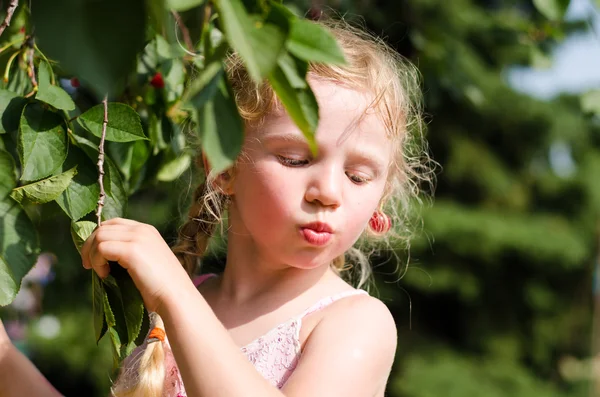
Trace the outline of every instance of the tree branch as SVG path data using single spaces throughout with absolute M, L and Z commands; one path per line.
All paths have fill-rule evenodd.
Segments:
M 35 37 L 31 36 L 26 39 L 27 48 L 26 52 L 28 60 L 28 69 L 27 71 L 33 87 L 32 91 L 24 97 L 29 97 L 33 95 L 37 92 L 38 88 L 38 83 L 36 78 L 34 62 L 34 38 Z
M 99 146 L 98 164 L 100 193 L 98 202 L 98 206 L 96 214 L 97 218 L 97 222 L 98 228 L 101 224 L 101 219 L 102 211 L 104 204 L 105 193 L 103 181 L 104 171 L 104 143 L 106 135 L 106 131 L 108 122 L 108 106 L 107 95 L 102 102 L 104 107 L 104 116 L 102 128 L 102 133 L 101 140 Z
M 7 12 L 4 22 L 0 25 L 0 35 L 3 35 L 2 34 L 6 28 L 10 25 L 11 20 L 15 11 L 18 6 L 18 0 L 11 0 L 9 4 L 6 12 Z
M 172 9 L 172 14 L 175 20 L 176 24 L 181 32 L 183 36 L 184 41 L 189 51 L 194 52 L 195 52 L 194 46 L 192 42 L 188 28 L 185 25 L 180 15 L 177 11 L 173 10 Z

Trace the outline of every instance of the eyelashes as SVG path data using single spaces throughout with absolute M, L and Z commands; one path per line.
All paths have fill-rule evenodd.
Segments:
M 295 159 L 287 157 L 280 155 L 276 156 L 280 163 L 287 166 L 292 167 L 300 167 L 306 165 L 308 165 L 309 161 L 310 160 L 304 159 Z
M 309 164 L 311 162 L 307 159 L 297 159 L 284 156 L 280 155 L 276 155 L 276 157 L 281 164 L 287 167 L 296 168 L 300 168 Z M 372 178 L 364 177 L 358 175 L 350 172 L 345 172 L 346 175 L 350 181 L 357 185 L 367 184 Z

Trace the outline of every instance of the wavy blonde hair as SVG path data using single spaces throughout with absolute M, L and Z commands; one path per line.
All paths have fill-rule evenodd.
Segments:
M 387 133 L 393 144 L 394 149 L 389 176 L 379 207 L 394 219 L 392 231 L 383 237 L 374 235 L 367 230 L 356 245 L 332 261 L 331 266 L 338 274 L 359 287 L 365 285 L 370 278 L 371 268 L 368 260 L 369 252 L 379 245 L 390 247 L 390 241 L 408 243 L 412 228 L 407 204 L 415 200 L 420 201 L 419 188 L 424 182 L 431 185 L 433 178 L 431 161 L 427 153 L 425 141 L 419 73 L 413 65 L 379 39 L 362 29 L 351 26 L 343 20 L 328 20 L 316 22 L 329 29 L 336 39 L 345 56 L 347 63 L 343 65 L 309 64 L 308 78 L 336 82 L 358 90 L 365 90 L 372 93 L 374 99 L 369 109 L 378 112 L 386 127 Z M 178 242 L 171 248 L 191 277 L 197 269 L 200 258 L 205 254 L 209 241 L 218 225 L 222 224 L 223 213 L 227 206 L 228 197 L 211 182 L 216 175 L 207 175 L 204 181 L 196 188 L 187 220 L 180 229 Z M 259 125 L 271 111 L 282 108 L 271 86 L 267 83 L 257 84 L 253 82 L 237 55 L 233 54 L 226 59 L 227 74 L 233 89 L 240 114 L 248 125 Z M 114 396 L 161 396 L 164 382 L 164 353 L 162 343 L 154 343 L 148 347 L 139 360 L 137 381 L 130 387 L 121 386 L 132 382 L 116 382 L 113 390 Z M 197 166 L 202 167 L 201 155 L 197 157 Z M 163 326 L 159 320 L 155 326 Z

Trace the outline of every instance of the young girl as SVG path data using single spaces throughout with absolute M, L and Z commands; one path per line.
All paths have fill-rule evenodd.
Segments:
M 246 127 L 242 153 L 231 169 L 217 175 L 209 172 L 205 183 L 197 188 L 187 222 L 181 227 L 179 243 L 171 250 L 154 227 L 127 219 L 109 219 L 89 237 L 82 250 L 83 265 L 104 277 L 110 272 L 106 261 L 118 261 L 131 275 L 151 315 L 151 329 L 146 341 L 126 360 L 112 391 L 115 396 L 262 396 L 383 396 L 395 353 L 397 333 L 392 316 L 383 303 L 347 282 L 354 277 L 359 288 L 369 280 L 370 269 L 364 254 L 354 248 L 356 242 L 390 237 L 392 223 L 397 230 L 406 230 L 406 223 L 397 216 L 404 213 L 406 203 L 416 196 L 417 185 L 423 174 L 419 93 L 415 70 L 380 41 L 340 23 L 328 25 L 343 49 L 348 63 L 343 66 L 311 65 L 308 78 L 321 110 L 317 134 L 318 154 L 313 157 L 307 143 L 268 85 L 255 86 L 235 56 L 227 68 Z M 8 371 L 0 371 L 3 390 L 5 385 L 17 395 L 57 395 L 34 368 L 10 347 L 0 350 L 0 370 L 9 359 Z M 226 265 L 223 272 L 190 279 L 225 209 L 228 213 Z

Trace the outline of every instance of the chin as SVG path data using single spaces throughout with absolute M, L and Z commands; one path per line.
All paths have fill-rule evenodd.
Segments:
M 304 270 L 310 270 L 329 265 L 338 255 L 333 255 L 330 253 L 320 252 L 316 252 L 313 250 L 305 252 L 298 255 L 294 255 L 294 257 L 284 263 L 286 263 L 292 267 Z

